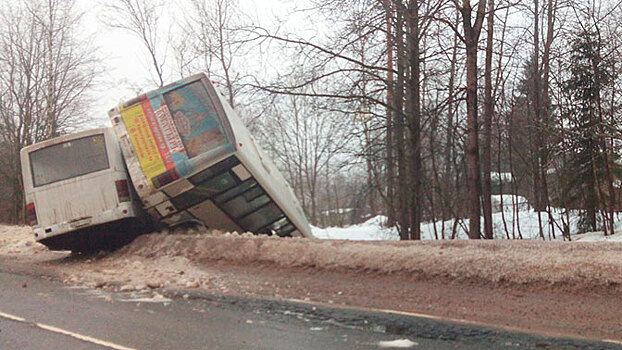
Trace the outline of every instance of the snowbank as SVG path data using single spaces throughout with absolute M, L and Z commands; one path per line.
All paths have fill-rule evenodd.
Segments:
M 313 233 L 316 238 L 325 239 L 336 239 L 359 240 L 399 240 L 399 236 L 397 232 L 394 228 L 386 228 L 386 217 L 382 216 L 376 216 L 361 224 L 348 226 L 349 227 L 337 227 L 321 228 L 312 226 Z
M 58 262 L 67 283 L 98 286 L 113 281 L 132 284 L 120 287 L 127 290 L 156 288 L 173 285 L 184 288 L 193 288 L 215 284 L 211 276 L 206 276 L 201 269 L 217 262 L 241 266 L 267 266 L 286 269 L 291 268 L 316 269 L 322 271 L 348 271 L 357 273 L 402 274 L 423 279 L 437 279 L 482 284 L 530 284 L 563 285 L 584 290 L 596 287 L 619 290 L 622 284 L 622 244 L 616 242 L 622 234 L 611 237 L 609 242 L 581 242 L 598 239 L 599 233 L 579 235 L 575 242 L 514 240 L 475 241 L 465 240 L 423 241 L 361 241 L 285 238 L 245 235 L 193 233 L 178 234 L 170 233 L 157 233 L 138 237 L 134 242 L 115 252 L 94 259 Z M 29 227 L 0 226 L 0 255 L 30 259 L 47 249 L 34 241 Z M 381 218 L 361 226 L 382 226 Z
M 231 235 L 222 236 L 153 234 L 139 237 L 136 241 L 113 254 L 119 257 L 130 256 L 153 257 L 182 257 L 199 266 L 214 261 L 225 261 L 235 264 L 267 264 L 284 268 L 314 268 L 324 270 L 346 270 L 387 274 L 394 273 L 414 274 L 424 278 L 444 277 L 454 280 L 471 280 L 508 283 L 555 283 L 590 286 L 618 286 L 622 284 L 622 244 L 602 243 L 581 243 L 529 241 L 470 241 L 464 240 L 417 242 L 375 242 L 302 239 L 284 239 L 265 237 L 243 237 Z
M 613 235 L 605 236 L 601 230 L 596 232 L 591 232 L 573 235 L 572 239 L 577 242 L 618 242 L 622 243 L 622 232 L 619 232 Z
M 36 253 L 47 251 L 47 248 L 41 244 L 35 242 L 33 237 L 32 228 L 28 226 L 18 226 L 0 225 L 0 255 L 38 254 Z

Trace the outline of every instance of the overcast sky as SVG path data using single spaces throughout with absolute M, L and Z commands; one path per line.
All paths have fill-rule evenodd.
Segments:
M 97 127 L 109 124 L 107 117 L 107 111 L 122 101 L 134 97 L 139 89 L 145 92 L 157 87 L 150 77 L 150 69 L 149 60 L 145 49 L 139 40 L 129 32 L 119 29 L 110 28 L 106 25 L 103 14 L 108 0 L 77 0 L 76 4 L 79 10 L 84 11 L 83 25 L 85 29 L 83 35 L 91 35 L 94 46 L 98 48 L 98 53 L 102 58 L 103 74 L 94 92 L 96 101 L 92 109 L 94 120 L 92 127 Z M 240 6 L 244 12 L 262 25 L 269 26 L 275 22 L 275 18 L 286 18 L 296 26 L 302 27 L 302 22 L 298 20 L 292 20 L 290 13 L 292 8 L 298 5 L 303 1 L 281 0 L 263 0 L 258 3 L 252 0 L 240 0 Z M 169 6 L 163 13 L 164 20 L 168 21 L 183 12 L 178 7 L 177 3 Z M 170 23 L 164 27 L 174 28 L 174 23 Z M 174 35 L 170 40 L 175 40 Z

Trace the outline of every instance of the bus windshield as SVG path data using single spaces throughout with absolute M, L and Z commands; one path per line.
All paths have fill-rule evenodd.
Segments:
M 227 143 L 227 140 L 216 110 L 204 86 L 199 80 L 164 94 L 164 99 L 169 109 L 185 148 L 189 158 L 191 158 Z
M 105 140 L 103 134 L 90 136 L 67 141 L 50 146 L 34 151 L 29 154 L 34 187 L 41 186 L 64 180 L 102 170 L 109 168 L 109 162 L 106 150 Z

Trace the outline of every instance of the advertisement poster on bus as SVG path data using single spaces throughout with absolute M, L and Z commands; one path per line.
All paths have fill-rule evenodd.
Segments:
M 165 102 L 170 108 L 170 112 L 189 157 L 191 158 L 214 149 L 226 143 L 227 139 L 213 103 L 210 99 L 204 87 L 200 82 L 196 82 L 187 85 L 164 94 Z
M 157 188 L 164 184 L 186 175 L 192 171 L 192 158 L 216 149 L 223 145 L 227 145 L 228 141 L 214 104 L 201 82 L 194 82 L 180 87 L 176 86 L 168 90 L 149 93 L 137 104 L 121 109 L 121 114 L 141 167 L 144 174 L 153 188 Z
M 150 99 L 145 99 L 140 103 L 121 110 L 121 115 L 128 131 L 128 135 L 136 151 L 140 165 L 145 176 L 153 188 L 153 179 L 159 175 L 168 171 L 177 171 L 177 163 L 183 162 L 187 157 L 181 140 L 178 135 L 173 121 L 166 105 L 162 104 L 154 111 L 153 105 Z

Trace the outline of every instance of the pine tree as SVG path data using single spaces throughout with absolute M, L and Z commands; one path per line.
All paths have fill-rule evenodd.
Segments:
M 569 78 L 564 82 L 563 91 L 568 102 L 562 116 L 567 124 L 567 137 L 570 147 L 568 161 L 565 165 L 563 187 L 569 201 L 577 203 L 583 210 L 582 219 L 579 226 L 584 231 L 598 229 L 598 210 L 606 212 L 607 206 L 609 184 L 612 180 L 610 169 L 614 168 L 616 156 L 608 146 L 603 135 L 610 126 L 603 116 L 602 98 L 609 85 L 614 81 L 612 62 L 605 59 L 603 53 L 606 49 L 606 45 L 596 31 L 583 30 L 577 34 L 572 42 L 573 50 L 568 63 Z

